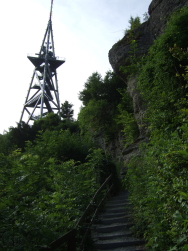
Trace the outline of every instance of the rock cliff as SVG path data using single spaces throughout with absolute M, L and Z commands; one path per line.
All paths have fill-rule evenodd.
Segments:
M 138 42 L 138 48 L 137 52 L 136 52 L 138 56 L 146 54 L 149 48 L 153 43 L 156 38 L 162 34 L 165 30 L 166 24 L 169 18 L 173 12 L 187 5 L 188 5 L 188 0 L 153 0 L 149 7 L 148 12 L 150 16 L 148 21 L 144 22 L 135 32 L 134 37 Z M 121 76 L 123 75 L 119 70 L 120 66 L 124 66 L 128 63 L 127 58 L 129 57 L 130 49 L 130 39 L 127 33 L 120 41 L 113 45 L 113 46 L 109 52 L 109 61 L 115 73 Z
M 120 70 L 120 66 L 125 66 L 129 65 L 129 61 L 127 60 L 130 54 L 131 44 L 131 39 L 127 33 L 120 41 L 113 45 L 109 52 L 109 61 L 115 73 L 121 77 L 125 82 L 128 91 L 133 100 L 134 110 L 134 114 L 137 121 L 140 133 L 140 136 L 136 142 L 131 145 L 126 149 L 118 147 L 117 141 L 114 146 L 113 154 L 120 156 L 121 155 L 124 162 L 125 167 L 122 171 L 123 173 L 126 169 L 126 164 L 130 159 L 132 155 L 139 154 L 139 144 L 144 141 L 148 140 L 147 134 L 148 136 L 147 126 L 144 125 L 143 121 L 144 115 L 147 109 L 143 102 L 142 97 L 136 89 L 137 83 L 137 78 L 136 74 L 130 78 L 126 78 L 128 77 Z M 134 38 L 138 43 L 138 49 L 136 52 L 136 56 L 142 56 L 147 54 L 148 50 L 153 43 L 155 39 L 165 32 L 165 28 L 169 18 L 173 12 L 185 6 L 188 6 L 188 0 L 153 0 L 150 5 L 148 11 L 150 16 L 148 21 L 144 22 L 141 26 L 134 31 Z M 117 154 L 115 149 L 119 149 L 118 150 Z M 118 158 L 121 159 L 121 157 Z

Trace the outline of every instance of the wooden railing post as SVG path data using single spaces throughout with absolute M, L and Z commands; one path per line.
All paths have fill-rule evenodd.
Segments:
M 68 246 L 67 251 L 76 251 L 76 229 L 72 232 L 72 236 L 69 238 L 68 242 Z

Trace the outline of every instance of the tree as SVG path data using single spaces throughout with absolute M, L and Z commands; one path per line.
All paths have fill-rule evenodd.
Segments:
M 67 101 L 65 101 L 61 106 L 61 110 L 60 115 L 63 119 L 72 120 L 73 120 L 73 118 L 74 110 L 72 109 L 73 105 L 74 104 L 72 104 Z
M 134 17 L 131 16 L 129 21 L 128 21 L 130 25 L 129 24 L 129 28 L 125 30 L 125 36 L 127 33 L 131 33 L 141 25 L 141 21 L 139 16 L 138 18 L 138 16 L 134 18 Z
M 89 104 L 90 100 L 98 100 L 102 98 L 102 93 L 104 93 L 103 88 L 104 87 L 103 84 L 102 76 L 97 72 L 94 72 L 87 80 L 84 86 L 84 90 L 83 91 L 79 93 L 79 98 L 83 103 L 84 106 L 87 106 Z
M 121 98 L 121 94 L 119 93 L 119 89 L 125 88 L 125 84 L 122 79 L 118 77 L 114 72 L 108 71 L 105 76 L 104 79 L 98 72 L 94 72 L 88 79 L 84 86 L 84 90 L 79 93 L 79 98 L 83 103 L 84 106 L 87 106 L 91 100 L 99 101 L 100 100 L 105 100 L 112 104 L 114 102 L 119 103 L 119 102 Z
M 52 131 L 56 129 L 59 125 L 61 121 L 61 120 L 58 114 L 56 114 L 52 112 L 53 113 L 48 113 L 46 116 L 41 118 L 34 121 L 34 126 L 33 124 L 32 129 L 35 133 L 36 134 L 40 131 L 42 130 L 43 131 L 49 130 Z
M 114 138 L 121 126 L 117 123 L 118 115 L 120 114 L 120 110 L 117 106 L 121 103 L 122 109 L 126 109 L 126 111 L 132 113 L 132 100 L 126 92 L 126 87 L 124 81 L 120 78 L 114 73 L 110 71 L 108 71 L 103 79 L 100 74 L 96 72 L 90 76 L 85 84 L 85 88 L 80 94 L 79 98 L 83 103 L 84 106 L 81 110 L 78 118 L 82 132 L 91 134 L 96 135 L 100 132 L 103 132 L 107 139 Z
M 149 20 L 149 16 L 148 12 L 145 12 L 143 15 L 143 21 L 145 22 Z
M 33 131 L 30 125 L 29 125 L 22 121 L 21 123 L 17 123 L 17 127 L 11 127 L 9 128 L 9 132 L 7 133 L 7 137 L 10 141 L 13 148 L 15 147 L 20 148 L 23 150 L 24 150 L 25 146 L 25 142 L 29 140 L 31 140 L 32 141 L 35 137 L 36 136 Z

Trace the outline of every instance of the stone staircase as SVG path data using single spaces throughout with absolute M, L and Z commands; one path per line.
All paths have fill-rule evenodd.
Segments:
M 128 199 L 128 192 L 124 192 L 119 195 L 115 197 L 111 198 L 111 199 L 106 205 L 103 212 L 99 216 L 97 221 L 92 227 L 92 238 L 94 242 L 94 245 L 97 251 L 107 250 L 110 251 L 142 251 L 146 250 L 144 245 L 145 243 L 144 241 L 134 237 L 132 232 L 130 228 L 134 225 L 130 222 L 131 218 L 131 206 Z

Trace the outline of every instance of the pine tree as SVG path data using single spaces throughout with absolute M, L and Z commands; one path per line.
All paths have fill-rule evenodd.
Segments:
M 61 105 L 61 109 L 60 116 L 64 119 L 72 120 L 73 118 L 74 110 L 72 109 L 73 105 L 74 104 L 72 104 L 67 101 L 66 101 Z

